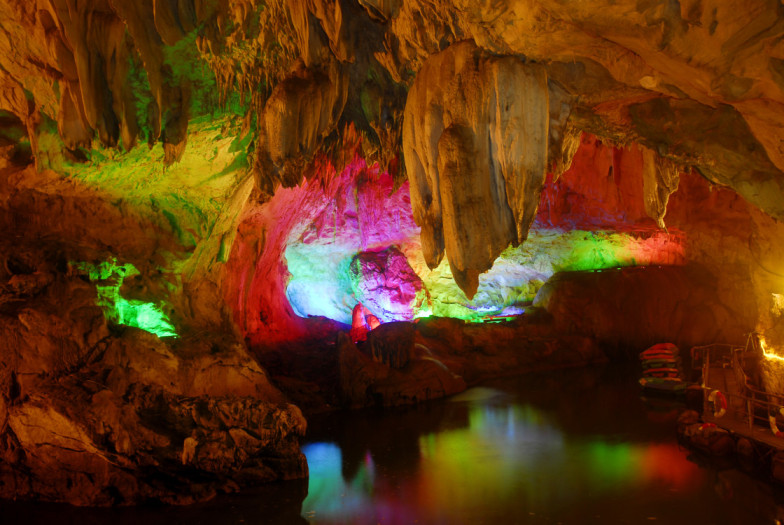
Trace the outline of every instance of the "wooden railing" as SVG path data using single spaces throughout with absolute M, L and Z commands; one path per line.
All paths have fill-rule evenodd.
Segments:
M 692 348 L 692 368 L 697 362 L 701 362 L 702 374 L 702 386 L 708 393 L 714 390 L 720 390 L 727 400 L 727 413 L 723 416 L 745 422 L 750 434 L 761 433 L 770 436 L 772 432 L 769 416 L 777 414 L 784 406 L 784 395 L 766 392 L 753 383 L 746 371 L 745 362 L 747 357 L 755 354 L 762 355 L 762 349 L 759 345 L 758 334 L 752 333 L 748 338 L 745 348 L 730 345 L 716 344 Z M 708 403 L 708 394 L 705 394 L 705 414 L 711 414 L 712 407 Z M 761 423 L 762 428 L 757 423 Z

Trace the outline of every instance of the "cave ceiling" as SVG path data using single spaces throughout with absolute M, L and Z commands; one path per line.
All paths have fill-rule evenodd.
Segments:
M 678 2 L 527 0 L 494 1 L 444 0 L 237 0 L 1 0 L 0 9 L 0 115 L 18 138 L 1 137 L 6 160 L 21 135 L 28 141 L 36 168 L 60 173 L 95 158 L 95 152 L 162 146 L 161 167 L 182 163 L 196 121 L 226 113 L 239 125 L 254 188 L 239 180 L 233 190 L 263 203 L 281 187 L 295 186 L 314 171 L 310 162 L 319 153 L 334 152 L 348 134 L 361 137 L 363 155 L 401 182 L 409 179 L 414 217 L 420 227 L 425 261 L 434 268 L 446 255 L 458 284 L 470 298 L 476 290 L 477 279 L 509 244 L 523 243 L 535 214 L 546 172 L 564 172 L 574 151 L 575 136 L 584 130 L 616 145 L 639 144 L 645 155 L 645 210 L 664 227 L 667 199 L 677 186 L 677 171 L 695 170 L 713 184 L 728 187 L 776 220 L 784 217 L 784 8 L 779 1 L 685 0 Z

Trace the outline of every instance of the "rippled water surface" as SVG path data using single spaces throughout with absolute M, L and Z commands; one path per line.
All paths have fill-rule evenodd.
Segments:
M 406 409 L 330 414 L 312 419 L 304 449 L 310 468 L 310 481 L 276 484 L 257 491 L 186 508 L 88 510 L 46 505 L 0 505 L 0 522 L 39 523 L 190 523 L 330 523 L 385 524 L 441 523 L 445 524 L 546 523 L 580 524 L 587 523 L 776 523 L 784 518 L 781 490 L 733 469 L 718 469 L 679 447 L 675 439 L 675 418 L 682 407 L 670 401 L 642 398 L 633 372 L 612 367 L 503 379 L 468 391 L 455 398 Z

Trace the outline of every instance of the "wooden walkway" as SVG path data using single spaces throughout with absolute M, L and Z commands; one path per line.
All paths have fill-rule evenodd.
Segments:
M 766 400 L 758 399 L 742 383 L 737 376 L 738 368 L 732 369 L 714 369 L 710 371 L 711 386 L 718 389 L 724 393 L 727 400 L 727 409 L 725 414 L 718 418 L 713 415 L 713 408 L 706 400 L 703 412 L 703 420 L 732 433 L 737 437 L 744 437 L 758 443 L 762 443 L 775 452 L 784 450 L 784 438 L 778 438 L 772 432 L 766 415 L 769 409 L 769 404 Z M 783 425 L 780 430 L 784 430 Z
M 759 386 L 759 377 L 747 375 L 747 360 L 749 356 L 764 353 L 758 334 L 750 334 L 745 348 L 730 345 L 716 344 L 691 348 L 692 366 L 698 364 L 702 372 L 703 403 L 702 420 L 706 423 L 713 423 L 718 428 L 728 431 L 736 444 L 736 452 L 748 459 L 752 459 L 757 466 L 766 465 L 772 478 L 784 482 L 784 475 L 775 459 L 784 449 L 784 438 L 776 437 L 770 426 L 769 414 L 784 414 L 784 395 L 767 392 Z M 721 402 L 719 391 L 726 401 L 726 413 L 721 417 L 714 417 L 715 404 L 709 401 L 712 392 L 717 402 Z M 741 438 L 749 440 L 752 446 L 742 448 L 737 446 Z M 780 425 L 779 430 L 784 432 L 784 425 Z
M 748 419 L 744 417 L 742 418 L 733 415 L 729 412 L 720 418 L 715 418 L 709 411 L 705 411 L 703 415 L 703 420 L 708 423 L 713 423 L 718 427 L 740 436 L 763 443 L 777 450 L 784 450 L 784 438 L 779 438 L 775 437 L 770 429 L 756 424 L 749 427 Z

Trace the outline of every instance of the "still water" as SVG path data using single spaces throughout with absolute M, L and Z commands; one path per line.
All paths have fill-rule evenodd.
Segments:
M 503 379 L 470 390 L 454 398 L 407 409 L 328 414 L 312 420 L 304 447 L 310 469 L 309 481 L 275 484 L 250 493 L 219 498 L 209 503 L 185 508 L 111 509 L 75 509 L 52 505 L 0 505 L 0 523 L 33 523 L 192 524 L 303 524 L 481 524 L 511 523 L 572 524 L 603 523 L 775 524 L 784 519 L 783 491 L 734 469 L 719 469 L 678 446 L 675 437 L 675 418 L 683 406 L 667 401 L 642 398 L 633 371 L 609 367 Z

